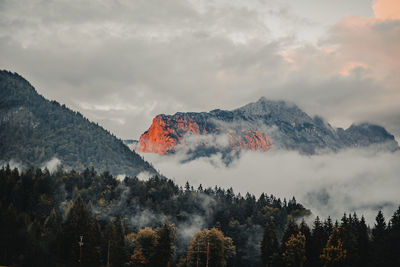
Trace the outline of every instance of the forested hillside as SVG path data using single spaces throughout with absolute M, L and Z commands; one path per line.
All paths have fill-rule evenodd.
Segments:
M 127 176 L 122 182 L 106 172 L 101 174 L 87 168 L 83 173 L 59 170 L 51 175 L 47 170 L 31 169 L 21 172 L 5 167 L 0 170 L 0 227 L 1 231 L 0 264 L 19 266 L 79 266 L 80 259 L 83 266 L 113 266 L 208 266 L 212 267 L 227 266 L 399 266 L 400 208 L 387 223 L 382 213 L 378 214 L 375 225 L 370 230 L 363 218 L 359 219 L 356 214 L 343 217 L 340 222 L 334 222 L 329 218 L 322 222 L 318 217 L 310 228 L 303 220 L 299 226 L 296 222 L 310 213 L 293 198 L 288 202 L 263 194 L 257 199 L 252 195 L 242 196 L 234 193 L 232 189 L 210 188 L 193 188 L 188 184 L 183 188 L 177 186 L 170 180 L 156 176 L 146 181 Z
M 134 176 L 143 171 L 155 174 L 156 172 L 152 166 L 143 160 L 141 156 L 132 151 L 120 140 L 97 124 L 91 122 L 79 113 L 71 110 L 55 101 L 50 101 L 39 95 L 29 82 L 17 74 L 6 71 L 0 71 L 0 163 L 14 161 L 26 167 L 39 166 L 54 158 L 59 159 L 64 166 L 83 171 L 87 167 L 93 167 L 100 171 L 108 170 L 115 175 L 125 174 Z
M 261 253 L 259 248 L 265 223 L 272 218 L 276 223 L 278 235 L 282 233 L 289 217 L 298 218 L 310 213 L 294 199 L 288 202 L 263 194 L 257 199 L 252 195 L 242 196 L 234 193 L 232 189 L 226 190 L 219 188 L 201 188 L 193 189 L 188 183 L 184 189 L 179 187 L 169 180 L 155 176 L 147 181 L 142 181 L 134 177 L 127 177 L 121 182 L 108 173 L 99 174 L 88 169 L 81 173 L 73 171 L 67 172 L 60 170 L 52 175 L 47 171 L 29 169 L 23 173 L 3 167 L 0 171 L 1 230 L 6 232 L 1 235 L 0 264 L 11 264 L 35 266 L 51 266 L 57 263 L 61 266 L 72 266 L 77 262 L 79 249 L 77 246 L 80 234 L 84 236 L 84 266 L 98 266 L 106 263 L 108 240 L 112 243 L 112 259 L 118 258 L 118 264 L 113 260 L 112 266 L 123 266 L 122 262 L 133 261 L 132 266 L 142 266 L 133 264 L 141 259 L 148 264 L 143 266 L 152 266 L 154 253 L 158 254 L 165 249 L 155 248 L 158 243 L 158 233 L 163 225 L 171 231 L 171 241 L 173 245 L 169 259 L 175 266 L 181 257 L 192 263 L 193 248 L 187 249 L 195 233 L 203 241 L 201 251 L 205 251 L 207 244 L 200 236 L 212 236 L 228 246 L 223 250 L 230 255 L 225 260 L 229 266 L 261 266 Z M 146 254 L 149 243 L 155 245 L 150 254 Z M 210 232 L 196 233 L 197 230 L 214 229 Z

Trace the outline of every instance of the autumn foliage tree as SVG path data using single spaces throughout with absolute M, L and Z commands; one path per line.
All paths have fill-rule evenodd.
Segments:
M 134 252 L 131 256 L 130 266 L 145 266 L 164 267 L 169 265 L 174 252 L 174 244 L 176 233 L 175 227 L 165 222 L 161 227 L 160 227 L 155 230 L 149 227 L 142 229 L 136 234 L 130 234 L 131 241 L 133 241 L 134 245 Z
M 208 261 L 208 267 L 223 267 L 227 266 L 228 261 L 235 255 L 235 247 L 231 238 L 225 237 L 223 233 L 215 227 L 211 229 L 205 229 L 201 231 L 199 230 L 192 239 L 189 247 L 186 259 L 180 262 L 180 266 L 185 266 L 189 267 L 194 266 L 206 266 Z
M 135 241 L 135 250 L 131 258 L 131 266 L 153 266 L 155 259 L 156 255 L 157 235 L 155 231 L 151 227 L 147 227 L 142 229 L 137 233 Z
M 303 267 L 306 260 L 305 251 L 306 242 L 306 238 L 301 232 L 297 232 L 296 236 L 292 234 L 286 242 L 285 245 L 285 249 L 283 253 L 282 254 L 282 258 L 283 260 L 286 264 L 286 266 L 293 267 Z
M 320 258 L 322 262 L 324 267 L 337 267 L 342 266 L 346 259 L 347 255 L 347 251 L 343 248 L 343 244 L 340 238 L 339 229 L 334 227 L 333 232 L 330 236 L 326 246 L 322 251 Z

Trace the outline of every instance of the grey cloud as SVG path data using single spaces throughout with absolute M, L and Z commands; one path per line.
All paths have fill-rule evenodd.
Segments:
M 216 184 L 226 188 L 232 187 L 241 193 L 250 192 L 258 195 L 264 192 L 288 198 L 294 195 L 302 204 L 311 209 L 314 215 L 319 215 L 325 218 L 330 215 L 334 218 L 340 218 L 344 212 L 356 212 L 360 214 L 364 214 L 368 222 L 372 223 L 378 209 L 383 209 L 386 214 L 391 214 L 400 204 L 400 200 L 398 196 L 400 165 L 399 167 L 400 152 L 385 152 L 375 148 L 355 149 L 347 150 L 336 153 L 324 153 L 312 156 L 301 155 L 296 152 L 273 150 L 266 153 L 252 152 L 242 153 L 240 158 L 227 168 L 221 161 L 218 154 L 211 158 L 204 158 L 181 164 L 179 156 L 173 156 L 165 157 L 152 154 L 143 154 L 146 160 L 149 160 L 159 168 L 162 173 L 174 179 L 177 183 L 184 184 L 187 179 L 195 186 L 201 184 L 212 187 Z
M 335 28 L 327 33 L 328 37 L 317 46 L 302 42 L 302 35 L 308 35 L 318 28 L 321 17 L 309 15 L 302 4 L 285 1 L 134 1 L 1 1 L 0 16 L 0 67 L 16 71 L 28 79 L 44 96 L 64 103 L 100 124 L 121 138 L 138 138 L 150 125 L 153 117 L 160 113 L 170 114 L 179 111 L 208 111 L 216 108 L 231 109 L 241 106 L 262 96 L 273 99 L 290 100 L 313 114 L 323 115 L 328 121 L 348 123 L 360 120 L 373 120 L 390 127 L 400 114 L 395 101 L 399 96 L 396 84 L 389 92 L 386 88 L 386 81 L 372 77 L 366 68 L 351 72 L 350 77 L 340 77 L 331 69 L 340 65 L 335 58 L 324 53 L 324 46 L 341 43 L 348 34 Z M 376 31 L 386 32 L 385 39 L 398 45 L 398 40 L 394 36 L 392 25 L 381 24 Z M 324 11 L 328 2 L 323 5 L 310 0 L 310 7 Z M 332 17 L 337 18 L 350 11 L 343 7 L 336 10 Z M 361 0 L 354 4 L 362 8 L 362 14 L 367 15 L 365 5 L 371 5 Z M 385 74 L 389 73 L 395 82 L 397 76 L 385 68 Z M 392 126 L 393 131 L 400 136 L 400 131 Z M 315 42 L 321 37 L 313 37 Z

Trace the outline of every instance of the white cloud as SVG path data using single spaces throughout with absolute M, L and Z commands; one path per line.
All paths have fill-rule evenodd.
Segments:
M 47 168 L 50 172 L 51 173 L 55 172 L 62 162 L 56 157 L 54 157 L 48 161 L 44 163 L 43 164 L 41 168 L 43 168 L 41 169 Z
M 399 192 L 400 184 L 399 175 L 400 171 L 400 151 L 394 153 L 379 151 L 372 148 L 359 150 L 354 149 L 342 151 L 338 153 L 328 153 L 311 156 L 300 155 L 296 152 L 274 150 L 265 153 L 253 152 L 242 153 L 241 157 L 227 168 L 216 155 L 211 158 L 203 158 L 183 164 L 179 156 L 160 156 L 153 154 L 143 154 L 146 160 L 151 162 L 165 175 L 173 179 L 182 186 L 187 180 L 196 187 L 200 184 L 213 187 L 217 185 L 227 188 L 231 187 L 242 194 L 249 192 L 258 195 L 264 192 L 283 198 L 290 198 L 294 196 L 315 214 L 326 218 L 328 215 L 339 219 L 346 212 L 354 212 L 365 215 L 369 223 L 373 222 L 378 209 L 382 208 L 389 217 L 400 204 Z

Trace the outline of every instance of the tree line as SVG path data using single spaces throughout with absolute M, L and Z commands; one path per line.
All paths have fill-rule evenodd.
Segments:
M 244 196 L 234 193 L 232 189 L 193 187 L 188 183 L 183 187 L 177 186 L 173 181 L 155 176 L 145 181 L 130 176 L 120 181 L 107 172 L 99 174 L 92 168 L 82 172 L 59 170 L 53 173 L 40 169 L 29 169 L 22 172 L 7 166 L 0 169 L 0 265 L 29 266 L 201 266 L 363 266 L 378 262 L 383 266 L 391 266 L 396 259 L 394 251 L 398 238 L 399 210 L 386 225 L 382 214 L 378 215 L 380 221 L 372 230 L 367 227 L 363 218 L 359 219 L 355 214 L 343 217 L 340 223 L 328 219 L 322 223 L 317 217 L 311 230 L 304 221 L 299 226 L 294 222 L 311 213 L 294 199 L 284 200 L 262 193 L 258 199 L 249 193 Z M 200 218 L 202 223 L 193 222 Z
M 356 213 L 348 215 L 344 214 L 340 222 L 336 221 L 334 224 L 329 216 L 326 221 L 321 221 L 317 216 L 311 228 L 302 220 L 299 225 L 291 218 L 280 241 L 273 221 L 267 222 L 264 231 L 261 247 L 263 266 L 291 266 L 295 267 L 310 266 L 322 266 L 326 267 L 347 266 L 363 267 L 374 266 L 400 266 L 400 206 L 387 224 L 382 211 L 378 212 L 375 223 L 372 229 L 367 226 L 363 215 L 360 220 Z
M 262 236 L 262 230 L 268 218 L 274 218 L 279 232 L 283 232 L 289 214 L 297 219 L 310 212 L 293 198 L 289 201 L 279 199 L 272 195 L 263 194 L 257 198 L 251 194 L 242 195 L 234 193 L 233 189 L 193 187 L 188 183 L 182 187 L 177 185 L 171 180 L 156 176 L 144 181 L 134 177 L 126 177 L 121 181 L 107 172 L 98 173 L 92 168 L 79 172 L 60 169 L 53 173 L 45 169 L 28 169 L 21 172 L 6 166 L 0 170 L 0 204 L 2 215 L 2 243 L 5 248 L 0 256 L 1 264 L 21 264 L 25 262 L 30 266 L 34 266 L 35 261 L 51 260 L 54 255 L 63 267 L 76 263 L 76 251 L 81 233 L 59 235 L 70 231 L 84 227 L 94 233 L 83 235 L 84 249 L 90 247 L 97 248 L 93 255 L 102 255 L 101 262 L 106 264 L 105 256 L 108 248 L 107 233 L 112 232 L 110 223 L 117 229 L 122 229 L 117 231 L 117 236 L 125 236 L 124 245 L 130 245 L 123 254 L 125 259 L 132 255 L 140 256 L 137 242 L 128 242 L 127 237 L 133 237 L 146 227 L 150 227 L 156 234 L 165 221 L 175 229 L 174 253 L 170 264 L 176 265 L 183 259 L 191 259 L 195 254 L 188 254 L 191 239 L 196 233 L 193 229 L 211 230 L 215 228 L 225 237 L 229 237 L 234 245 L 234 253 L 227 253 L 232 256 L 225 259 L 227 266 L 259 266 L 261 262 L 259 246 Z M 78 217 L 71 215 L 73 205 L 80 206 L 84 205 L 88 211 L 80 212 Z M 81 218 L 83 222 L 77 223 L 67 218 Z M 207 255 L 203 253 L 199 258 L 200 263 Z M 74 203 L 80 198 L 83 204 Z M 213 230 L 207 236 L 217 232 Z M 159 240 L 156 236 L 151 240 Z M 230 248 L 221 251 L 231 251 Z M 44 266 L 39 263 L 35 266 Z

